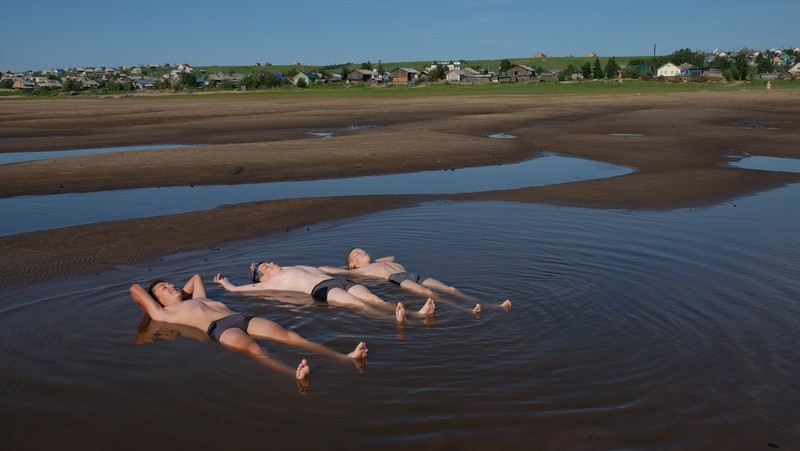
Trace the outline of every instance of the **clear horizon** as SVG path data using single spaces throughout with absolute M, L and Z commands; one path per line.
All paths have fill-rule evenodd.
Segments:
M 129 8 L 122 13 L 97 0 L 82 1 L 80 7 L 54 0 L 41 0 L 33 13 L 26 4 L 13 2 L 3 9 L 8 20 L 0 30 L 0 37 L 6 44 L 0 51 L 0 71 L 44 70 L 73 67 L 108 67 L 188 63 L 194 66 L 246 66 L 260 64 L 288 65 L 295 61 L 314 66 L 382 61 L 471 60 L 531 57 L 540 52 L 552 57 L 583 56 L 591 52 L 604 56 L 652 56 L 654 44 L 660 56 L 685 48 L 696 50 L 784 49 L 800 46 L 794 23 L 800 12 L 800 1 L 768 0 L 757 5 L 743 0 L 703 2 L 690 11 L 670 4 L 622 0 L 611 5 L 588 1 L 554 4 L 535 4 L 522 0 L 434 0 L 417 7 L 399 7 L 393 4 L 368 4 L 347 0 L 333 3 L 310 0 L 302 6 L 289 3 L 268 4 L 250 0 L 234 0 L 226 4 L 199 0 L 188 7 L 182 4 L 164 4 L 149 8 Z

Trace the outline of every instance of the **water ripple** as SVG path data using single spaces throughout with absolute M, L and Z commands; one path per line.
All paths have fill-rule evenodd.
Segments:
M 639 213 L 504 203 L 430 203 L 222 246 L 217 250 L 178 254 L 150 264 L 125 266 L 112 273 L 7 290 L 0 306 L 3 372 L 0 383 L 4 401 L 17 414 L 8 420 L 7 443 L 14 445 L 29 437 L 34 420 L 48 422 L 50 443 L 61 437 L 70 444 L 76 424 L 103 443 L 169 422 L 207 444 L 228 440 L 245 447 L 257 440 L 261 425 L 269 423 L 271 444 L 291 444 L 312 425 L 316 433 L 303 439 L 308 448 L 345 447 L 358 435 L 361 448 L 437 445 L 459 448 L 474 446 L 584 448 L 736 448 L 737 443 L 792 443 L 799 437 L 791 425 L 799 398 L 793 388 L 800 366 L 795 347 L 800 318 L 798 268 L 800 253 L 798 185 L 708 209 Z M 136 328 L 142 315 L 127 295 L 128 285 L 165 275 L 177 282 L 197 272 L 209 278 L 220 270 L 238 284 L 249 279 L 248 262 L 264 258 L 283 264 L 341 265 L 351 246 L 365 247 L 375 257 L 394 255 L 407 269 L 448 282 L 481 301 L 486 309 L 477 319 L 469 311 L 472 301 L 441 296 L 435 321 L 412 320 L 399 328 L 392 319 L 309 302 L 282 303 L 279 296 L 247 296 L 229 293 L 209 284 L 209 295 L 238 310 L 263 315 L 343 353 L 361 339 L 371 348 L 366 372 L 275 343 L 263 343 L 274 357 L 291 365 L 307 355 L 314 368 L 310 395 L 301 398 L 290 380 L 265 370 L 246 356 L 185 337 L 136 345 Z M 419 305 L 423 300 L 390 284 L 363 281 L 384 299 Z M 187 435 L 172 428 L 160 437 L 164 443 L 178 443 Z M 224 436 L 216 432 L 219 416 L 234 418 Z M 496 305 L 508 297 L 515 305 L 507 312 Z M 144 445 L 131 438 L 130 447 Z

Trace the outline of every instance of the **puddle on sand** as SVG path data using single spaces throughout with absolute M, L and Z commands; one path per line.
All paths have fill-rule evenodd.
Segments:
M 518 137 L 513 135 L 505 133 L 492 133 L 494 134 L 489 134 L 488 137 L 494 139 L 515 139 Z
M 334 134 L 331 132 L 312 132 L 307 134 L 311 135 L 312 137 L 319 138 L 332 138 Z
M 172 144 L 156 144 L 154 145 L 126 146 L 118 147 L 110 147 L 79 149 L 69 150 L 47 151 L 23 152 L 14 152 L 0 153 L 0 165 L 47 159 L 52 159 L 73 156 L 132 151 L 187 147 L 196 147 L 196 145 Z
M 226 204 L 294 198 L 392 194 L 449 194 L 512 189 L 618 176 L 633 172 L 630 168 L 584 159 L 547 153 L 540 157 L 515 164 L 410 173 L 323 180 L 228 185 L 167 187 L 35 196 L 22 196 L 0 199 L 0 236 L 98 222 L 172 214 L 209 209 Z
M 638 133 L 637 133 L 610 133 L 609 136 L 616 137 L 641 137 L 645 135 Z
M 742 125 L 738 127 L 738 128 L 750 130 L 765 130 L 770 131 L 779 130 L 780 128 L 778 127 L 768 126 L 761 124 L 749 124 L 745 125 Z
M 794 158 L 764 157 L 766 156 L 747 156 L 737 161 L 731 162 L 730 165 L 738 168 L 760 170 L 782 172 L 787 172 L 800 173 L 800 159 Z
M 283 129 L 274 129 L 260 132 L 260 134 L 273 135 L 285 135 L 286 139 L 295 139 L 299 135 L 305 138 L 320 138 L 325 139 L 334 137 L 339 133 L 353 132 L 378 128 L 378 125 L 370 124 L 366 124 L 364 125 L 354 125 L 341 127 L 325 128 L 305 128 Z
M 66 137 L 59 135 L 54 135 L 52 136 L 20 136 L 4 137 L 0 137 L 0 142 L 20 142 L 38 140 L 45 140 L 62 139 Z
M 354 125 L 342 127 L 319 129 L 300 129 L 299 132 L 317 138 L 329 138 L 334 137 L 336 133 L 343 133 L 350 132 L 373 129 L 378 127 L 377 125 L 369 124 L 363 125 Z

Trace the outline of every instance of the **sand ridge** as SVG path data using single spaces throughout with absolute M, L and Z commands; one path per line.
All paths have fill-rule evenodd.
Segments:
M 94 272 L 183 250 L 189 250 L 376 211 L 413 205 L 422 200 L 445 199 L 537 202 L 599 208 L 666 209 L 714 204 L 723 200 L 800 181 L 798 174 L 727 168 L 728 156 L 745 154 L 800 158 L 800 134 L 796 119 L 800 110 L 800 95 L 795 91 L 733 91 L 654 95 L 422 97 L 412 98 L 260 100 L 199 96 L 192 98 L 21 99 L 0 101 L 0 152 L 68 149 L 149 144 L 203 144 L 197 147 L 111 153 L 27 162 L 2 166 L 0 197 L 146 187 L 300 180 L 467 167 L 518 162 L 548 151 L 632 167 L 636 172 L 619 177 L 487 193 L 443 196 L 359 196 L 331 199 L 302 199 L 253 203 L 185 214 L 88 225 L 0 238 L 0 286 L 23 284 L 46 278 Z M 309 131 L 334 131 L 333 139 L 310 139 Z M 490 133 L 508 133 L 518 137 L 512 140 L 489 139 Z

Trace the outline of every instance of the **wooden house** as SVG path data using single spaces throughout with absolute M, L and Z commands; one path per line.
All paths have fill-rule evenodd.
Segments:
M 345 81 L 347 84 L 362 83 L 366 83 L 370 81 L 374 77 L 374 73 L 372 71 L 364 69 L 357 69 L 351 71 L 346 74 Z
M 525 82 L 535 80 L 536 76 L 536 73 L 534 69 L 528 66 L 524 65 L 515 65 L 508 69 L 507 74 L 509 81 L 514 82 Z
M 415 83 L 420 81 L 421 73 L 413 68 L 397 68 L 390 72 L 391 83 L 396 84 L 404 84 Z

